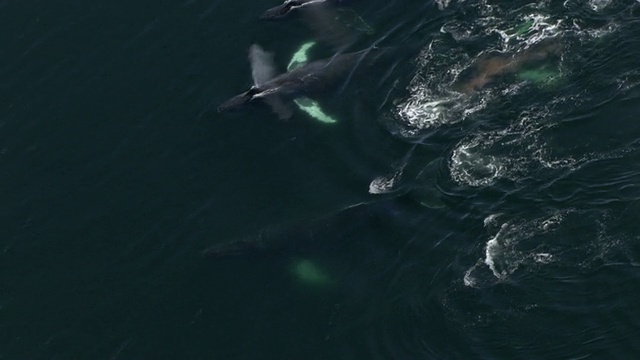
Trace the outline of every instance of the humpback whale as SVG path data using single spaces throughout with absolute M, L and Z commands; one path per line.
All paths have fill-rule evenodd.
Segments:
M 267 10 L 262 14 L 260 18 L 264 20 L 280 20 L 284 18 L 293 12 L 297 10 L 314 7 L 321 5 L 329 4 L 334 5 L 341 5 L 347 2 L 347 0 L 286 0 L 281 4 L 277 6 L 271 8 Z
M 290 71 L 276 76 L 272 54 L 263 50 L 259 45 L 255 44 L 249 48 L 249 59 L 252 71 L 253 85 L 250 89 L 226 101 L 217 108 L 219 112 L 227 111 L 258 100 L 266 102 L 281 119 L 289 119 L 292 115 L 292 110 L 289 101 L 302 96 L 310 96 L 327 91 L 344 80 L 361 65 L 366 65 L 374 59 L 373 53 L 380 53 L 380 48 L 372 48 L 356 52 L 337 54 L 330 58 L 313 61 L 305 64 Z
M 514 74 L 528 67 L 539 65 L 555 57 L 560 56 L 563 48 L 562 44 L 556 39 L 548 39 L 535 44 L 528 48 L 512 54 L 498 53 L 488 53 L 479 57 L 464 71 L 460 74 L 453 85 L 454 90 L 467 94 L 471 94 L 479 90 L 503 76 L 510 74 Z
M 245 256 L 256 257 L 294 251 L 303 251 L 306 247 L 317 251 L 319 247 L 326 246 L 333 247 L 335 243 L 341 248 L 357 239 L 366 239 L 373 235 L 387 234 L 390 239 L 406 231 L 409 236 L 416 234 L 415 224 L 427 224 L 434 219 L 434 213 L 429 211 L 417 201 L 416 196 L 404 194 L 400 196 L 381 199 L 371 202 L 362 202 L 346 206 L 318 216 L 310 216 L 279 224 L 270 225 L 255 232 L 232 240 L 215 244 L 204 250 L 202 254 L 205 258 L 214 259 L 221 259 Z
M 296 13 L 311 30 L 316 38 L 337 51 L 342 51 L 356 42 L 359 36 L 363 33 L 372 34 L 373 30 L 368 24 L 353 11 L 347 11 L 347 9 L 339 9 L 338 7 L 349 1 L 344 0 L 288 0 L 281 4 L 269 9 L 260 16 L 260 19 L 268 21 L 276 21 L 288 19 L 292 13 Z

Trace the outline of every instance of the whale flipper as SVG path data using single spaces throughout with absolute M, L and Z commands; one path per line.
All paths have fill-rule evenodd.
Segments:
M 266 51 L 256 44 L 252 44 L 249 50 L 249 60 L 251 67 L 254 84 L 255 88 L 259 88 L 270 80 L 272 80 L 276 75 L 275 64 L 273 60 L 273 53 Z M 282 120 L 288 119 L 293 115 L 293 111 L 290 105 L 286 104 L 281 97 L 276 94 L 268 92 L 257 96 L 264 98 L 263 99 Z
M 280 96 L 273 94 L 264 96 L 265 101 L 278 116 L 282 120 L 286 120 L 290 118 L 293 114 L 293 110 L 291 106 L 283 100 Z
M 266 51 L 256 44 L 252 44 L 249 49 L 249 61 L 251 66 L 253 82 L 256 87 L 259 87 L 276 76 L 276 72 L 275 65 L 273 59 L 273 53 Z

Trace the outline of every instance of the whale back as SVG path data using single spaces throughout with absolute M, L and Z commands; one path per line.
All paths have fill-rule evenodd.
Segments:
M 270 81 L 264 84 L 264 88 L 278 88 L 280 93 L 284 96 L 293 98 L 302 95 L 313 95 L 319 93 L 324 92 L 349 79 L 350 76 L 361 67 L 365 67 L 374 56 L 369 52 L 376 51 L 369 49 L 357 52 L 337 54 L 330 58 L 317 60 L 310 62 L 288 72 L 275 77 Z

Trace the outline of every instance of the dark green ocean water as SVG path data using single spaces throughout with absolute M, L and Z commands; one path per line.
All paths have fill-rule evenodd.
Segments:
M 300 19 L 268 24 L 256 18 L 279 1 L 78 1 L 0 0 L 0 359 L 634 359 L 640 352 L 640 222 L 640 3 L 632 0 L 504 1 L 353 1 L 352 9 L 376 31 L 359 39 L 358 50 L 374 44 L 408 50 L 391 63 L 379 64 L 317 99 L 339 122 L 323 125 L 298 110 L 290 121 L 280 121 L 266 106 L 250 106 L 235 112 L 217 113 L 216 106 L 252 84 L 246 49 L 254 42 L 275 53 L 275 61 L 283 70 L 296 49 L 313 35 Z M 546 39 L 562 44 L 562 52 L 545 66 L 552 78 L 537 82 L 523 72 L 509 74 L 468 96 L 452 91 L 456 77 L 486 53 L 516 54 Z M 202 250 L 239 239 L 261 244 L 263 250 L 214 259 L 202 258 Z M 332 54 L 326 46 L 312 53 L 319 58 Z

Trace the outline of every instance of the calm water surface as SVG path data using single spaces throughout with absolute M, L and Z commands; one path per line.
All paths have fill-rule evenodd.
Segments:
M 279 121 L 266 106 L 251 106 L 236 112 L 218 114 L 216 106 L 252 84 L 246 49 L 254 42 L 275 53 L 275 61 L 282 70 L 299 46 L 314 36 L 300 19 L 276 23 L 258 22 L 256 17 L 279 1 L 192 0 L 179 2 L 65 1 L 0 1 L 1 56 L 0 65 L 0 221 L 0 359 L 630 359 L 639 354 L 640 238 L 640 3 L 632 0 L 506 1 L 355 1 L 340 15 L 359 16 L 375 31 L 361 37 L 354 47 L 361 50 L 374 44 L 402 51 L 395 60 L 368 69 L 315 100 L 339 122 L 324 125 L 298 110 L 290 121 Z M 512 59 L 541 44 L 558 44 L 553 57 L 509 71 L 478 90 L 462 95 L 459 79 L 472 78 L 477 61 L 499 54 Z M 263 251 L 204 260 L 202 250 L 239 239 L 261 244 Z M 316 59 L 332 55 L 331 49 L 320 45 L 309 54 Z

